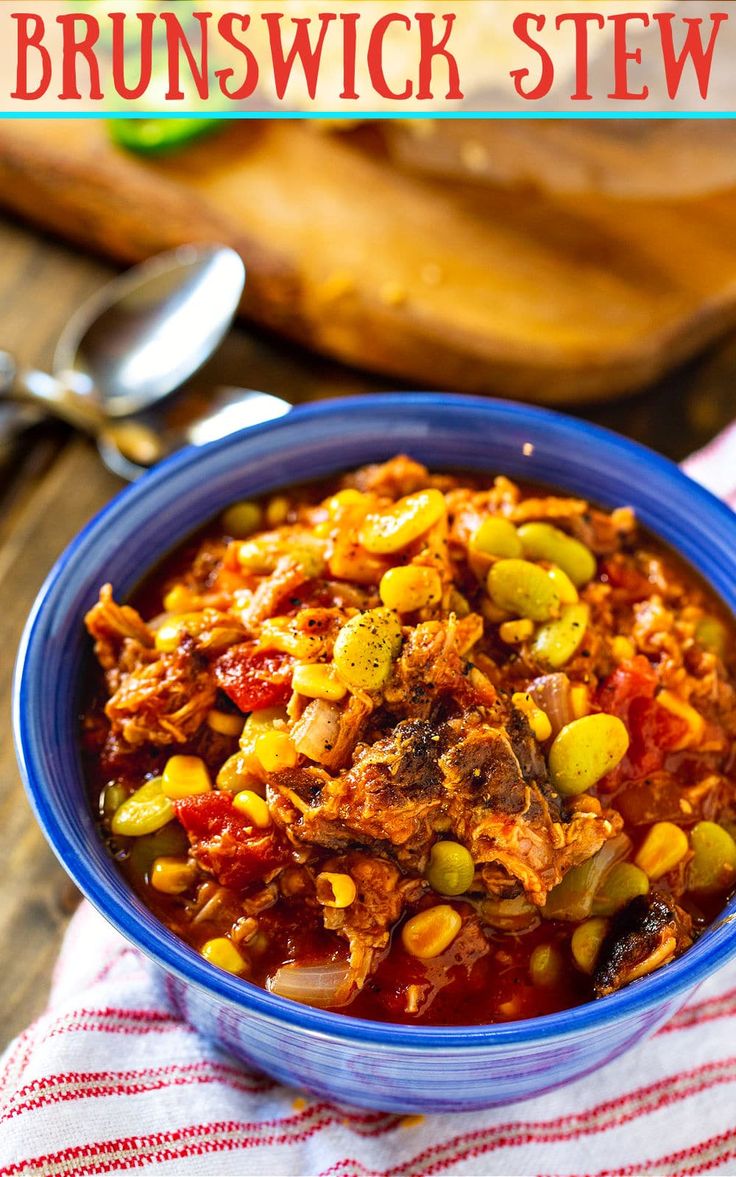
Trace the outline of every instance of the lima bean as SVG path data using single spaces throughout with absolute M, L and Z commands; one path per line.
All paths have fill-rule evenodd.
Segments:
M 576 795 L 589 789 L 620 763 L 629 746 L 629 737 L 625 726 L 619 718 L 605 713 L 596 713 L 574 720 L 563 727 L 553 742 L 549 752 L 549 767 L 554 787 L 563 795 Z
M 589 620 L 589 606 L 584 603 L 563 606 L 560 617 L 545 624 L 538 630 L 530 651 L 533 658 L 556 670 L 565 665 L 576 653 L 584 639 Z
M 500 516 L 488 516 L 480 525 L 471 538 L 470 546 L 477 551 L 490 556 L 508 558 L 517 558 L 522 556 L 522 546 L 515 527 L 508 519 Z
M 488 593 L 497 607 L 515 616 L 538 621 L 547 621 L 558 615 L 560 606 L 557 589 L 545 569 L 529 561 L 515 558 L 499 559 L 489 570 L 487 580 Z
M 596 560 L 590 550 L 582 543 L 549 523 L 539 522 L 529 522 L 519 527 L 518 534 L 525 556 L 534 559 L 547 561 L 560 567 L 578 588 L 590 581 L 596 573 Z
M 691 831 L 690 840 L 693 856 L 688 868 L 688 889 L 702 893 L 715 893 L 726 889 L 736 879 L 736 843 L 728 831 L 721 826 L 711 821 L 700 821 Z

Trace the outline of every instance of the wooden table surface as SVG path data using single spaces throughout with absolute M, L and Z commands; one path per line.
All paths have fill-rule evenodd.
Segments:
M 0 1047 L 43 1009 L 61 936 L 79 898 L 39 832 L 20 785 L 10 734 L 9 703 L 14 654 L 32 601 L 53 561 L 78 530 L 123 485 L 100 464 L 94 446 L 61 425 L 43 425 L 25 436 L 11 462 L 0 470 L 0 831 L 0 876 L 6 880 L 0 914 Z M 0 220 L 0 347 L 12 351 L 21 365 L 48 366 L 59 331 L 78 304 L 114 271 L 110 266 L 45 238 L 14 222 Z M 730 339 L 673 376 L 668 382 L 636 397 L 582 411 L 581 415 L 642 440 L 677 460 L 701 444 L 736 415 L 736 339 Z M 207 378 L 262 389 L 299 401 L 380 389 L 391 385 L 332 364 L 238 328 L 231 333 Z

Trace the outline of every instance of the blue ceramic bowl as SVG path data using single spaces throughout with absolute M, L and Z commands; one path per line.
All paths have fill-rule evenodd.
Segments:
M 643 524 L 681 553 L 732 609 L 736 611 L 736 516 L 666 460 L 618 436 L 552 412 L 497 401 L 424 394 L 405 394 L 331 401 L 295 410 L 287 417 L 174 456 L 114 499 L 79 535 L 53 569 L 38 598 L 20 648 L 15 686 L 14 721 L 20 767 L 38 820 L 65 869 L 100 912 L 151 959 L 167 1001 L 204 1033 L 234 1054 L 283 1081 L 350 1104 L 406 1112 L 469 1110 L 525 1098 L 565 1083 L 610 1061 L 672 1016 L 698 984 L 736 951 L 736 921 L 721 922 L 707 931 L 682 958 L 609 998 L 561 1013 L 510 1025 L 430 1028 L 367 1022 L 291 1003 L 213 968 L 160 924 L 133 895 L 104 848 L 91 813 L 80 768 L 77 734 L 80 667 L 88 644 L 81 621 L 103 582 L 112 581 L 119 595 L 131 590 L 153 563 L 228 503 L 406 451 L 431 466 L 498 472 L 558 487 L 608 505 L 633 504 Z

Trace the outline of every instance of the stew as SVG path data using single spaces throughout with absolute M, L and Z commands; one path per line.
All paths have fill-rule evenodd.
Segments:
M 362 1017 L 423 1024 L 479 1024 L 537 1016 L 604 996 L 672 961 L 716 918 L 736 880 L 736 708 L 733 624 L 718 601 L 681 561 L 640 530 L 630 508 L 603 511 L 582 500 L 470 475 L 433 474 L 406 456 L 324 484 L 234 505 L 160 567 L 129 604 L 117 604 L 107 584 L 86 619 L 99 668 L 89 679 L 81 725 L 86 768 L 105 838 L 134 888 L 161 920 L 213 964 L 288 998 Z

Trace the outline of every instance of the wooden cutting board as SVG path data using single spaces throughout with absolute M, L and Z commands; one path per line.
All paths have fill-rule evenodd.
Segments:
M 0 121 L 0 203 L 36 223 L 126 263 L 189 240 L 220 240 L 239 249 L 249 272 L 242 312 L 246 318 L 347 362 L 424 386 L 503 394 L 547 403 L 602 398 L 648 383 L 736 322 L 736 191 L 682 202 L 637 202 L 587 196 L 565 198 L 493 187 L 464 187 L 403 172 L 353 134 L 328 134 L 295 122 L 236 123 L 166 159 L 134 156 L 113 145 L 102 121 Z

